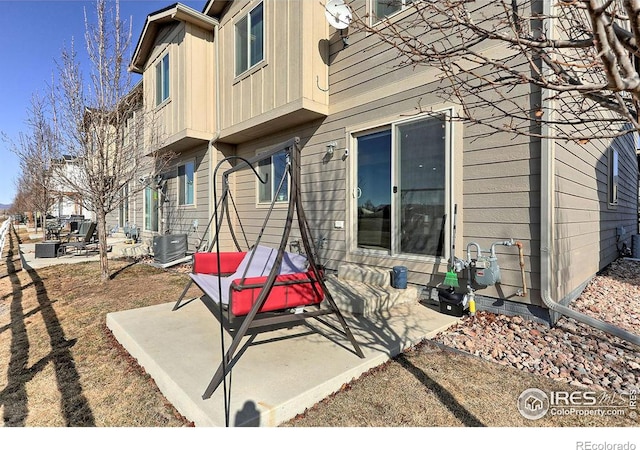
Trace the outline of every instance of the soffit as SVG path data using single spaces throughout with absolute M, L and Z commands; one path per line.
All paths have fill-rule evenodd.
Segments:
M 230 4 L 232 0 L 208 0 L 203 9 L 203 14 L 206 14 L 208 16 L 215 17 L 219 18 L 226 7 Z

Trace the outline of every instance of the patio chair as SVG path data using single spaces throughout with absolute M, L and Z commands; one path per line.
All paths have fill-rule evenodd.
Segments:
M 96 231 L 97 224 L 95 222 L 91 222 L 88 227 L 83 237 L 76 241 L 64 242 L 59 245 L 57 256 L 59 257 L 64 255 L 68 251 L 66 250 L 70 248 L 74 249 L 76 253 L 80 253 L 83 249 L 88 256 L 88 251 L 90 247 L 92 248 L 96 246 L 96 242 L 94 242 L 93 237 Z
M 62 242 L 67 242 L 83 240 L 88 230 L 92 223 L 90 220 L 84 220 L 79 222 L 75 222 L 75 226 L 71 226 L 72 230 L 68 233 L 59 235 Z

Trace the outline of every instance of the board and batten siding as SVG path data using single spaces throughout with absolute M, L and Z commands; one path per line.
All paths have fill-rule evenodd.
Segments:
M 285 28 L 276 37 L 268 27 L 266 64 L 236 79 L 233 75 L 234 53 L 232 43 L 233 24 L 258 3 L 245 1 L 232 3 L 223 19 L 225 32 L 221 35 L 222 59 L 227 65 L 222 85 L 223 129 L 266 116 L 298 95 L 314 97 L 314 93 L 302 94 L 298 90 L 306 87 L 328 97 L 328 113 L 326 117 L 294 125 L 285 130 L 267 131 L 228 148 L 227 152 L 250 158 L 260 151 L 299 135 L 302 141 L 302 193 L 305 210 L 313 238 L 326 240 L 319 252 L 321 263 L 332 269 L 349 262 L 389 269 L 395 265 L 407 265 L 409 281 L 423 285 L 434 285 L 441 281 L 447 269 L 447 259 L 373 255 L 353 251 L 353 157 L 342 158 L 345 149 L 353 150 L 354 134 L 415 117 L 420 113 L 458 107 L 442 98 L 443 87 L 434 70 L 423 66 L 407 68 L 399 64 L 397 51 L 379 42 L 376 36 L 355 32 L 349 32 L 349 46 L 344 48 L 339 31 L 332 30 L 328 37 L 328 84 L 318 83 L 315 76 L 303 77 L 303 84 L 290 78 L 298 73 L 292 65 L 300 48 L 318 50 L 322 47 L 291 44 L 301 30 L 295 18 L 300 6 L 291 1 L 265 3 L 265 21 L 273 25 L 275 7 Z M 459 122 L 453 124 L 453 201 L 458 204 L 456 256 L 464 259 L 468 242 L 478 242 L 486 255 L 492 243 L 512 238 L 523 243 L 525 259 L 525 279 L 530 295 L 518 297 L 522 282 L 517 247 L 496 247 L 502 274 L 502 285 L 479 290 L 479 294 L 540 306 L 540 273 L 541 205 L 548 199 L 541 199 L 541 140 Z M 590 158 L 577 158 L 570 144 L 558 145 L 555 167 L 556 240 L 555 263 L 558 269 L 559 293 L 571 292 L 615 256 L 615 228 L 623 224 L 631 234 L 637 230 L 637 165 L 634 152 L 620 150 L 620 193 L 617 208 L 609 208 L 606 198 L 608 186 L 607 171 L 602 159 L 606 146 L 591 142 Z M 255 176 L 247 170 L 233 174 L 234 194 L 250 246 L 259 235 L 268 206 L 257 205 Z M 264 232 L 263 243 L 278 246 L 286 213 L 285 206 L 277 206 Z M 527 85 L 509 91 L 513 102 L 534 102 L 539 93 Z M 327 143 L 336 141 L 337 147 L 332 158 L 326 155 Z M 288 59 L 280 64 L 273 53 L 275 46 Z M 365 14 L 364 1 L 354 2 L 356 12 Z M 289 242 L 300 236 L 295 223 Z M 345 221 L 344 229 L 334 227 L 335 221 Z M 501 48 L 486 48 L 487 52 L 500 54 Z M 478 115 L 491 113 L 478 109 Z
M 215 109 L 214 58 L 213 31 L 200 28 L 190 23 L 179 22 L 166 25 L 161 29 L 156 38 L 154 47 L 146 63 L 143 75 L 145 104 L 149 115 L 149 135 L 146 141 L 153 140 L 149 145 L 165 147 L 187 137 L 192 137 L 203 140 L 211 138 L 215 125 Z M 156 66 L 167 53 L 169 57 L 169 99 L 156 106 Z
M 243 127 L 259 125 L 263 118 L 274 119 L 280 115 L 302 110 L 312 111 L 325 115 L 329 96 L 316 86 L 327 86 L 328 73 L 323 54 L 319 49 L 319 42 L 327 37 L 328 25 L 324 17 L 324 7 L 318 2 L 291 0 L 263 1 L 264 33 L 264 60 L 236 77 L 235 68 L 235 25 L 261 2 L 254 0 L 234 1 L 221 19 L 219 41 L 221 68 L 221 126 L 223 130 L 242 131 Z

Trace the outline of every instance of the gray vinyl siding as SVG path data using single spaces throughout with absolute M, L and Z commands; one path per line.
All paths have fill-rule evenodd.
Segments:
M 429 78 L 427 67 L 399 68 L 395 50 L 382 47 L 375 36 L 351 33 L 349 47 L 343 48 L 341 40 L 335 34 L 331 39 L 329 77 L 329 115 L 324 119 L 236 146 L 238 156 L 252 157 L 260 150 L 296 136 L 302 138 L 302 197 L 313 239 L 326 238 L 324 247 L 319 252 L 321 263 L 334 270 L 342 263 L 349 262 L 389 269 L 396 265 L 407 265 L 409 282 L 425 285 L 434 285 L 441 281 L 447 269 L 447 260 L 401 256 L 367 255 L 351 251 L 348 242 L 352 219 L 350 209 L 351 183 L 349 179 L 353 157 L 342 158 L 343 150 L 352 146 L 351 133 L 355 130 L 365 130 L 369 127 L 382 126 L 416 115 L 420 107 L 440 109 L 456 105 L 441 99 L 442 84 Z M 512 238 L 524 243 L 527 286 L 536 289 L 526 298 L 514 297 L 515 292 L 522 287 L 517 247 L 498 249 L 503 280 L 500 292 L 495 289 L 484 289 L 479 293 L 530 303 L 541 304 L 539 299 L 540 179 L 540 146 L 537 140 L 529 138 L 514 138 L 512 134 L 490 132 L 477 126 L 471 127 L 458 123 L 453 126 L 456 144 L 453 149 L 454 185 L 458 207 L 456 255 L 463 258 L 468 241 L 478 242 L 487 252 L 492 242 Z M 235 177 L 235 196 L 250 246 L 260 233 L 266 211 L 266 207 L 256 206 L 256 184 L 254 175 L 244 170 Z M 269 245 L 279 245 L 287 209 L 277 206 L 261 241 Z M 333 141 L 338 142 L 334 157 L 326 158 L 326 144 Z M 334 221 L 345 221 L 344 229 L 334 228 Z M 300 236 L 295 224 L 290 241 Z M 526 96 L 530 93 L 524 88 L 519 95 Z
M 142 231 L 143 219 L 143 191 L 140 190 L 140 183 L 135 179 L 130 182 L 130 193 L 128 201 L 129 203 L 129 224 L 138 226 Z M 118 207 L 107 215 L 107 225 L 109 231 L 120 224 L 120 208 Z
M 554 270 L 557 300 L 561 300 L 581 284 L 618 257 L 617 245 L 621 247 L 623 242 L 631 247 L 631 236 L 638 232 L 638 188 L 636 148 L 631 134 L 614 140 L 593 140 L 583 145 L 572 142 L 557 142 L 555 152 L 555 180 L 556 184 Z M 611 147 L 619 149 L 619 186 L 617 206 L 609 206 L 609 152 Z M 621 226 L 627 231 L 617 243 L 616 229 Z
M 542 305 L 539 288 L 540 272 L 540 140 L 526 137 L 517 137 L 504 133 L 496 133 L 491 137 L 478 140 L 474 134 L 474 127 L 466 127 L 464 158 L 464 248 L 457 252 L 458 257 L 464 257 L 468 243 L 473 241 L 479 244 L 486 255 L 492 243 L 510 238 L 523 243 L 525 270 L 525 280 L 530 291 L 528 297 L 512 297 L 523 286 L 517 247 L 496 246 L 496 250 L 502 278 L 501 286 L 482 289 L 478 293 L 495 297 L 508 298 L 513 301 Z M 476 252 L 475 247 L 470 254 L 475 258 Z
M 493 242 L 512 238 L 523 243 L 525 258 L 525 278 L 529 289 L 535 288 L 526 298 L 513 296 L 523 286 L 517 248 L 497 247 L 502 276 L 502 284 L 499 289 L 492 288 L 482 289 L 479 293 L 526 303 L 543 304 L 539 298 L 540 260 L 540 144 L 538 139 L 497 132 L 478 126 L 454 124 L 454 134 L 462 135 L 462 145 L 453 149 L 454 179 L 452 183 L 458 194 L 454 199 L 458 206 L 456 257 L 466 257 L 466 245 L 471 241 L 477 242 L 487 252 Z M 345 49 L 336 35 L 331 39 L 330 96 L 330 114 L 314 137 L 324 144 L 336 139 L 339 148 L 344 148 L 347 130 L 359 128 L 361 124 L 382 124 L 409 118 L 422 110 L 456 105 L 441 98 L 444 85 L 436 81 L 417 83 L 413 81 L 421 72 L 426 80 L 431 69 L 425 66 L 399 67 L 396 50 L 381 44 L 376 37 L 350 33 L 350 46 Z M 346 178 L 347 168 L 341 160 L 334 158 L 322 169 L 326 177 L 334 177 L 341 188 L 337 193 L 344 206 L 340 208 L 333 202 L 334 209 L 323 212 L 323 224 L 331 237 L 325 256 L 329 267 L 335 268 L 344 261 L 387 268 L 400 264 L 408 267 L 409 282 L 434 285 L 441 281 L 447 266 L 447 260 L 432 262 L 415 258 L 368 256 L 349 253 L 345 230 L 332 230 L 333 220 L 346 220 L 347 228 L 351 219 L 346 213 L 349 190 Z M 511 94 L 528 99 L 531 93 L 528 87 L 522 87 Z M 364 103 L 358 101 L 376 89 L 383 95 Z M 334 104 L 345 105 L 352 102 L 353 106 L 334 113 Z M 356 15 L 366 13 L 363 2 L 357 2 Z M 398 92 L 397 85 L 406 87 Z M 384 96 L 385 89 L 392 93 Z
M 159 222 L 161 235 L 167 232 L 174 234 L 188 234 L 188 251 L 195 251 L 202 238 L 209 219 L 209 154 L 206 143 L 190 150 L 182 152 L 174 157 L 171 168 L 165 171 L 165 178 L 168 178 L 166 189 L 167 199 L 164 203 L 164 224 L 161 217 Z M 195 162 L 194 205 L 178 205 L 177 176 L 177 166 L 189 161 Z M 193 229 L 194 220 L 198 220 L 198 226 L 196 230 Z
M 229 144 L 219 152 L 218 157 L 236 154 L 247 158 L 298 135 L 302 141 L 302 198 L 312 236 L 326 241 L 319 253 L 321 263 L 334 270 L 346 262 L 391 269 L 395 265 L 407 265 L 409 282 L 423 285 L 435 285 L 442 280 L 447 269 L 447 259 L 365 254 L 353 251 L 352 174 L 354 157 L 341 158 L 346 148 L 353 151 L 353 134 L 408 119 L 424 111 L 458 107 L 454 101 L 443 98 L 443 89 L 448 86 L 436 80 L 435 71 L 426 66 L 400 67 L 396 50 L 380 43 L 376 36 L 349 32 L 349 47 L 344 47 L 339 32 L 331 29 L 329 37 L 328 116 L 238 144 Z M 486 126 L 457 123 L 453 124 L 453 178 L 454 201 L 458 206 L 456 256 L 465 259 L 468 242 L 477 242 L 487 255 L 492 243 L 511 239 L 523 243 L 526 284 L 530 294 L 523 298 L 515 294 L 523 287 L 517 247 L 496 247 L 502 276 L 501 286 L 478 290 L 479 294 L 528 304 L 543 305 L 540 298 L 541 242 L 541 207 L 548 199 L 541 199 L 541 139 L 494 130 Z M 620 151 L 619 205 L 611 209 L 607 203 L 608 170 L 603 160 L 606 144 L 590 142 L 586 156 L 577 156 L 575 144 L 558 144 L 556 156 L 556 211 L 554 264 L 558 271 L 558 293 L 569 293 L 617 256 L 615 232 L 617 226 L 625 226 L 628 235 L 637 233 L 637 165 L 634 149 L 626 147 Z M 258 205 L 255 175 L 245 170 L 232 176 L 232 190 L 250 247 L 261 232 L 268 205 Z M 277 205 L 265 229 L 262 244 L 278 246 L 285 223 L 286 205 Z M 528 86 L 520 86 L 509 91 L 509 98 L 514 104 L 533 105 L 541 103 L 539 93 Z M 239 119 L 237 109 L 246 109 L 247 105 L 224 101 L 222 123 L 236 126 Z M 265 120 L 273 119 L 268 115 L 275 107 L 272 96 L 259 96 L 251 102 L 263 101 Z M 496 111 L 481 109 L 473 112 L 478 118 L 496 118 Z M 356 14 L 362 17 L 366 12 L 363 0 L 353 3 Z M 338 144 L 332 158 L 326 155 L 327 144 L 334 141 Z M 225 45 L 223 62 L 232 63 L 233 52 Z M 530 128 L 533 135 L 539 131 L 528 120 L 520 124 Z M 300 236 L 295 222 L 289 243 Z M 344 229 L 334 227 L 335 221 L 344 221 Z M 282 78 L 279 84 L 267 88 L 282 89 Z M 314 77 L 303 82 L 316 85 Z M 491 8 L 485 2 L 478 8 Z M 231 249 L 228 238 L 224 248 Z M 514 57 L 509 64 L 518 64 Z

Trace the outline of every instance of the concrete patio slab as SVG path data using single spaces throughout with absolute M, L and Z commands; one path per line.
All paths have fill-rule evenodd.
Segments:
M 417 303 L 400 305 L 368 316 L 346 316 L 347 321 L 365 355 L 364 359 L 357 358 L 348 340 L 334 330 L 312 319 L 299 326 L 261 333 L 245 339 L 242 356 L 235 366 L 228 382 L 230 426 L 276 426 L 294 417 L 370 369 L 383 363 L 408 347 L 452 325 L 459 319 L 441 314 L 430 307 Z M 116 338 L 150 375 L 164 395 L 180 413 L 197 426 L 225 426 L 224 391 L 222 384 L 206 401 L 201 397 L 221 361 L 220 325 L 201 300 L 195 299 L 173 312 L 172 303 L 107 314 L 107 325 Z M 231 336 L 224 332 L 224 346 L 231 344 Z
M 99 256 L 98 251 L 94 249 L 87 252 L 83 251 L 77 253 L 72 251 L 60 257 L 44 258 L 35 256 L 35 243 L 20 244 L 20 253 L 23 265 L 27 269 L 37 269 L 59 264 L 73 264 L 91 261 L 99 261 Z M 136 244 L 127 244 L 125 238 L 115 238 L 109 237 L 107 243 L 111 250 L 106 256 L 110 259 L 127 257 L 133 254 L 131 250 Z

